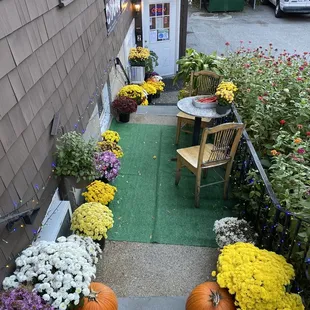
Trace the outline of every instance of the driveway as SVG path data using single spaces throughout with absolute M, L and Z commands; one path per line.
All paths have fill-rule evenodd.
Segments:
M 274 47 L 281 51 L 285 49 L 292 53 L 296 52 L 301 53 L 305 51 L 310 51 L 310 14 L 286 15 L 282 18 L 274 18 L 274 6 L 270 5 L 259 5 L 254 11 L 251 7 L 246 6 L 243 12 L 213 13 L 209 13 L 204 9 L 200 10 L 191 6 L 189 12 L 187 46 L 195 49 L 200 52 L 208 54 L 214 51 L 222 54 L 226 48 L 225 43 L 229 42 L 232 49 L 236 49 L 240 44 L 240 40 L 244 41 L 245 46 L 253 47 L 254 48 L 259 46 L 268 47 L 269 43 L 272 43 Z

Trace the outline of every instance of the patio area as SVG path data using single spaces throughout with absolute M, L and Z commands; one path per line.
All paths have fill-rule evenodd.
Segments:
M 171 160 L 176 154 L 176 149 L 191 145 L 192 134 L 181 133 L 180 145 L 175 146 L 176 116 L 178 110 L 176 106 L 139 106 L 137 113 L 131 115 L 130 123 L 124 124 L 113 121 L 111 129 L 119 132 L 121 139 L 119 143 L 122 147 L 124 152 L 120 174 L 113 185 L 117 186 L 118 192 L 113 202 L 109 205 L 114 215 L 114 226 L 109 232 L 102 260 L 98 263 L 97 280 L 108 284 L 119 297 L 120 309 L 157 309 L 161 305 L 161 309 L 183 309 L 188 295 L 195 286 L 207 280 L 212 280 L 211 273 L 216 267 L 218 251 L 213 230 L 214 221 L 223 217 L 232 215 L 233 201 L 223 199 L 223 183 L 202 189 L 201 194 L 201 205 L 199 209 L 194 207 L 194 196 L 195 176 L 184 168 L 179 186 L 174 185 L 176 162 Z M 218 169 L 217 173 L 210 172 L 204 182 L 211 182 L 219 178 L 218 174 L 222 174 L 222 170 Z

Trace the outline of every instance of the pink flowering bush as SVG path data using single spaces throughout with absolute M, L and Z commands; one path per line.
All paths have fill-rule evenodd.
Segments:
M 285 51 L 279 51 L 270 43 L 268 48 L 259 47 L 255 48 L 245 48 L 241 42 L 240 48 L 234 52 L 229 50 L 229 43 L 227 47 L 227 54 L 222 64 L 224 78 L 231 79 L 237 86 L 239 90 L 235 99 L 235 103 L 241 116 L 247 127 L 248 132 L 276 193 L 277 197 L 284 208 L 304 216 L 310 213 L 309 205 L 310 201 L 310 159 L 309 155 L 310 149 L 310 66 L 309 53 L 296 54 Z

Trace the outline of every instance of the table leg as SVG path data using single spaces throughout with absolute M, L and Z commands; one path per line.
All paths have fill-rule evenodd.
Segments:
M 195 117 L 194 129 L 192 143 L 193 146 L 198 145 L 199 145 L 199 139 L 201 124 L 201 118 L 199 117 Z

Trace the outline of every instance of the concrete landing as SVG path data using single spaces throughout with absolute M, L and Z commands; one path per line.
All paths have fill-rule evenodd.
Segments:
M 205 281 L 212 280 L 211 273 L 216 268 L 216 264 L 219 252 L 214 248 L 174 245 L 144 243 L 132 242 L 119 242 L 107 240 L 102 258 L 97 265 L 97 276 L 96 281 L 102 282 L 111 287 L 118 297 L 142 297 L 165 296 L 187 296 L 195 286 Z
M 118 298 L 119 305 L 118 309 L 121 310 L 184 310 L 186 302 L 186 297 L 133 297 L 129 298 Z

